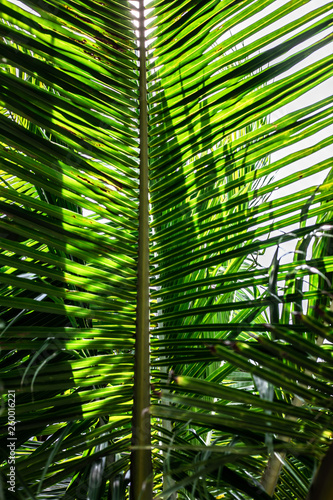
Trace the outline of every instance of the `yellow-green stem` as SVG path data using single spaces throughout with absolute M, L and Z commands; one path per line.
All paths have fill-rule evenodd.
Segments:
M 152 500 L 152 490 L 151 475 L 152 471 L 150 446 L 151 442 L 149 406 L 150 402 L 149 339 L 149 202 L 148 179 L 148 127 L 147 104 L 146 55 L 144 13 L 144 1 L 140 0 L 139 11 L 140 77 L 140 177 L 139 220 L 138 274 L 137 322 L 136 329 L 135 366 L 134 397 L 132 439 L 132 445 L 136 448 L 132 451 L 131 480 L 131 500 Z

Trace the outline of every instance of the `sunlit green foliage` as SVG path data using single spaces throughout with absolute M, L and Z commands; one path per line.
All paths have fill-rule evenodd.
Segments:
M 315 472 L 332 439 L 332 326 L 333 216 L 331 160 L 326 153 L 333 140 L 325 131 L 332 122 L 332 98 L 328 96 L 278 115 L 278 111 L 332 76 L 332 6 L 312 3 L 306 11 L 297 11 L 307 0 L 279 3 L 272 0 L 154 0 L 148 5 L 147 68 L 139 65 L 140 48 L 131 4 L 125 0 L 24 0 L 25 8 L 2 0 L 0 12 L 0 244 L 1 286 L 0 379 L 2 384 L 0 496 L 10 499 L 127 499 L 132 489 L 132 500 L 171 499 L 305 499 Z M 143 381 L 134 378 L 134 366 L 140 364 L 136 349 L 137 279 L 139 238 L 140 154 L 147 138 L 149 147 L 150 368 L 150 394 L 152 476 L 137 486 L 131 481 L 133 392 Z M 16 390 L 16 492 L 8 491 L 8 390 Z M 148 127 L 140 133 L 140 107 L 148 116 Z M 328 484 L 310 500 L 327 500 Z M 268 463 L 270 471 L 278 453 L 277 471 L 263 474 Z M 145 490 L 140 499 L 133 496 L 134 487 Z M 148 82 L 143 91 L 139 84 L 144 71 Z M 314 63 L 306 58 L 319 51 Z M 291 247 L 289 263 L 284 257 Z

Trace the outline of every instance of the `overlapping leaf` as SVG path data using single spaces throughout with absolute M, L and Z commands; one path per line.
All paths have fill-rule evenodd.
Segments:
M 129 449 L 133 377 L 133 351 L 135 328 L 138 187 L 137 68 L 131 10 L 126 2 L 107 2 L 102 4 L 74 2 L 25 2 L 26 9 L 4 0 L 1 10 L 1 137 L 0 236 L 2 276 L 1 283 L 1 302 L 4 327 L 1 333 L 1 377 L 4 395 L 9 389 L 16 392 L 17 495 L 21 498 L 37 498 L 42 491 L 57 491 L 58 499 L 67 491 L 67 498 L 75 498 L 80 490 L 91 498 L 113 488 L 113 479 L 119 473 L 114 457 Z M 3 444 L 7 437 L 5 412 L 1 416 Z M 94 481 L 98 476 L 104 480 L 97 487 Z
M 250 338 L 255 335 L 269 343 L 272 334 L 266 323 L 279 321 L 281 331 L 287 330 L 297 304 L 314 304 L 323 299 L 322 291 L 330 289 L 330 253 L 327 249 L 331 220 L 330 175 L 318 185 L 311 185 L 312 174 L 329 171 L 331 158 L 313 161 L 301 168 L 295 163 L 331 145 L 331 138 L 320 138 L 313 146 L 300 141 L 311 138 L 330 124 L 332 119 L 332 99 L 326 98 L 272 120 L 270 115 L 331 76 L 332 61 L 330 56 L 318 57 L 315 64 L 307 63 L 306 58 L 331 42 L 331 5 L 310 6 L 306 15 L 297 16 L 297 9 L 307 2 L 288 2 L 281 6 L 274 2 L 171 2 L 155 1 L 150 4 L 152 17 L 150 81 L 150 162 L 152 218 L 153 233 L 151 237 L 153 350 L 156 401 L 151 410 L 154 416 L 178 421 L 171 435 L 161 426 L 168 452 L 179 464 L 177 436 L 182 431 L 186 444 L 193 444 L 191 459 L 182 454 L 183 468 L 168 471 L 181 489 L 181 498 L 211 498 L 223 493 L 229 498 L 243 498 L 240 492 L 253 498 L 265 498 L 260 480 L 268 455 L 280 436 L 290 436 L 295 446 L 307 446 L 313 438 L 318 444 L 325 429 L 331 428 L 331 410 L 324 423 L 320 421 L 322 411 L 309 408 L 299 409 L 290 404 L 290 397 L 298 394 L 316 406 L 330 399 L 330 368 L 314 368 L 314 357 L 307 358 L 299 352 L 300 346 L 288 348 L 284 360 L 284 345 L 274 346 L 265 355 Z M 322 350 L 316 344 L 309 325 L 296 321 L 293 339 L 312 339 L 307 348 L 318 358 Z M 224 457 L 219 466 L 217 457 L 230 453 L 229 463 L 242 471 L 244 483 L 220 472 L 229 460 Z M 294 263 L 283 265 L 280 261 L 284 244 L 298 240 Z M 278 257 L 264 267 L 261 255 L 269 247 L 281 249 Z M 248 373 L 248 387 L 238 383 L 229 394 L 227 386 L 240 375 L 239 369 Z M 245 464 L 233 456 L 233 436 L 249 458 Z M 165 375 L 158 384 L 160 366 L 173 370 L 174 386 Z M 262 395 L 254 382 L 259 379 L 276 391 Z M 209 464 L 193 466 L 206 453 L 212 453 L 213 474 Z M 306 252 L 305 244 L 319 246 L 323 251 Z M 291 23 L 286 15 L 295 11 L 296 20 Z M 300 187 L 296 182 L 307 177 L 310 182 Z M 310 289 L 299 285 L 311 277 Z M 293 185 L 292 194 L 285 194 L 284 187 Z M 165 493 L 165 498 L 178 488 L 176 484 Z M 296 366 L 305 372 L 296 378 Z M 258 452 L 257 446 L 266 446 L 266 451 Z M 267 358 L 270 367 L 259 365 Z M 317 454 L 314 446 L 305 453 Z M 237 350 L 251 362 L 241 360 Z M 212 352 L 225 361 L 218 363 Z M 228 341 L 234 349 L 222 347 Z M 317 423 L 312 411 L 319 411 Z M 318 427 L 308 430 L 315 420 Z M 291 487 L 287 498 L 294 498 Z M 294 414 L 292 426 L 288 414 Z M 280 360 L 273 362 L 272 353 Z M 312 473 L 307 469 L 307 482 Z

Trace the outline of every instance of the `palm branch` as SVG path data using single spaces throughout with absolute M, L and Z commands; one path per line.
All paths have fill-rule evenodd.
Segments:
M 26 0 L 22 6 L 3 0 L 1 8 L 0 218 L 1 310 L 0 363 L 3 399 L 1 422 L 2 495 L 6 498 L 35 499 L 201 499 L 328 498 L 332 488 L 321 471 L 330 471 L 332 352 L 332 178 L 327 129 L 332 123 L 332 97 L 326 97 L 299 107 L 296 99 L 330 79 L 333 67 L 330 54 L 320 52 L 331 44 L 331 5 L 312 5 L 305 12 L 296 10 L 308 2 L 299 0 L 280 6 L 272 1 L 234 1 L 155 0 L 145 7 L 142 0 L 133 6 L 125 0 L 88 1 Z M 7 484 L 11 464 L 7 443 L 15 427 L 15 489 Z M 15 394 L 15 426 L 7 424 L 11 394 Z M 296 106 L 279 117 L 275 113 L 292 102 Z M 318 54 L 314 63 L 306 58 Z

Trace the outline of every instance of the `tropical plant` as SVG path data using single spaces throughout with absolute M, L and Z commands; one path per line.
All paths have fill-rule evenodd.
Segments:
M 332 498 L 332 350 L 332 185 L 331 160 L 324 153 L 333 142 L 325 131 L 332 122 L 332 97 L 327 97 L 300 107 L 296 99 L 329 79 L 333 71 L 332 57 L 319 51 L 332 41 L 332 6 L 303 0 L 153 0 L 145 9 L 143 0 L 131 5 L 125 0 L 26 0 L 22 3 L 2 0 L 0 29 L 1 113 L 0 248 L 1 290 L 0 378 L 2 382 L 1 441 L 2 478 L 0 497 L 18 499 L 214 499 L 323 499 Z M 296 106 L 278 116 L 276 112 L 294 101 Z M 8 417 L 14 395 L 16 406 Z

